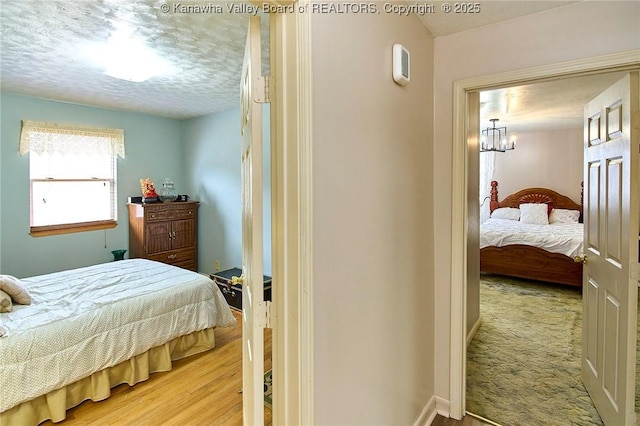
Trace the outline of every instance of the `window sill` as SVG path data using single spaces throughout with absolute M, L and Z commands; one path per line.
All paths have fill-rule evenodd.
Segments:
M 73 233 L 98 230 L 115 228 L 118 222 L 110 220 L 108 221 L 90 222 L 44 226 L 30 227 L 30 235 L 33 237 L 38 237 Z

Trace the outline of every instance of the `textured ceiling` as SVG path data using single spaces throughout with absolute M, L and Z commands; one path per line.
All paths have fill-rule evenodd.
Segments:
M 434 12 L 421 15 L 420 19 L 435 37 L 443 36 L 523 16 L 566 5 L 577 1 L 541 0 L 490 0 L 492 1 L 468 2 L 437 1 L 427 3 L 434 6 Z M 455 13 L 455 11 L 444 13 L 443 10 L 456 4 L 460 7 L 473 7 L 477 2 L 479 11 L 472 13 Z
M 95 106 L 140 112 L 182 119 L 200 116 L 238 106 L 241 68 L 249 14 L 228 11 L 229 6 L 250 8 L 250 3 L 243 1 L 199 1 L 60 0 L 0 0 L 0 87 L 5 90 L 38 97 Z M 137 83 L 115 79 L 104 74 L 106 61 L 95 54 L 114 31 L 123 25 L 134 30 L 134 37 L 171 65 L 171 72 Z M 559 1 L 482 1 L 482 13 L 471 16 L 436 12 L 420 18 L 434 36 L 441 36 L 547 9 L 564 5 L 569 2 Z M 268 65 L 268 20 L 263 18 L 263 69 Z M 507 95 L 513 97 L 513 89 L 494 93 L 493 97 L 502 96 L 502 100 L 491 101 L 496 105 L 505 105 Z M 524 97 L 533 91 L 521 91 L 520 104 L 536 109 L 540 103 L 525 101 Z M 565 86 L 555 86 L 555 104 L 574 96 L 561 96 L 558 91 Z M 434 2 L 436 9 L 441 7 L 442 2 Z M 213 12 L 216 6 L 223 9 Z M 188 10 L 182 6 L 194 6 Z
M 480 93 L 481 115 L 481 128 L 491 127 L 490 119 L 496 118 L 500 120 L 495 126 L 506 126 L 510 132 L 556 129 L 582 128 L 583 122 L 584 106 L 608 87 L 621 78 L 624 73 L 616 72 L 610 73 L 570 78 L 493 90 L 484 91 Z
M 1 49 L 1 89 L 38 97 L 118 109 L 130 110 L 177 118 L 186 118 L 199 116 L 239 105 L 240 76 L 249 14 L 227 13 L 226 3 L 221 3 L 225 13 L 182 13 L 169 2 L 134 2 L 115 0 L 55 1 L 13 1 L 3 0 L 0 7 Z M 139 83 L 115 79 L 102 74 L 105 68 L 92 52 L 107 40 L 114 29 L 123 24 L 135 30 L 135 36 L 171 65 L 173 72 Z M 203 6 L 215 3 L 199 2 Z M 190 5 L 197 4 L 192 2 L 182 2 Z M 162 11 L 169 5 L 169 12 Z M 263 33 L 268 34 L 266 24 Z

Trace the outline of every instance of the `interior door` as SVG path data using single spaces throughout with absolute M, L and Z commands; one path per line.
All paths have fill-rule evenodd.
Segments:
M 638 109 L 638 72 L 628 74 L 585 106 L 585 205 L 584 220 L 586 260 L 583 277 L 583 318 L 582 373 L 583 381 L 605 425 L 635 425 L 634 401 L 635 386 L 637 294 L 638 282 L 632 276 L 638 263 L 639 210 L 638 159 Z
M 242 136 L 241 157 L 242 183 L 242 214 L 243 288 L 242 292 L 243 336 L 243 424 L 252 426 L 264 424 L 264 343 L 263 326 L 265 313 L 263 295 L 263 227 L 262 172 L 262 105 L 258 103 L 261 78 L 261 62 L 260 17 L 250 17 L 241 82 L 241 132 Z

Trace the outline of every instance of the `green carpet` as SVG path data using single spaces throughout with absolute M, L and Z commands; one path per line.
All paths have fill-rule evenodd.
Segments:
M 582 301 L 579 289 L 482 274 L 480 288 L 481 324 L 467 351 L 467 410 L 506 426 L 535 425 L 603 425 L 583 385 L 580 376 L 581 333 L 582 327 Z
M 264 402 L 266 407 L 272 408 L 272 370 L 270 369 L 265 373 L 264 378 Z

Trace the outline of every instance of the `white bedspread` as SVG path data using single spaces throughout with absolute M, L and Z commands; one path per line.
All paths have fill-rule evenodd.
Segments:
M 182 335 L 216 326 L 229 326 L 235 324 L 235 319 L 217 286 L 207 277 L 191 271 L 144 259 L 130 259 L 23 279 L 34 300 L 30 306 L 14 305 L 14 312 L 0 314 L 0 322 L 8 331 L 0 340 L 0 412 L 26 401 L 69 384 L 105 368 L 110 367 Z
M 506 245 L 519 244 L 534 246 L 550 252 L 563 254 L 572 258 L 583 253 L 583 223 L 555 223 L 547 225 L 534 225 L 512 220 L 491 218 L 480 226 L 480 248 L 491 246 L 501 247 Z

